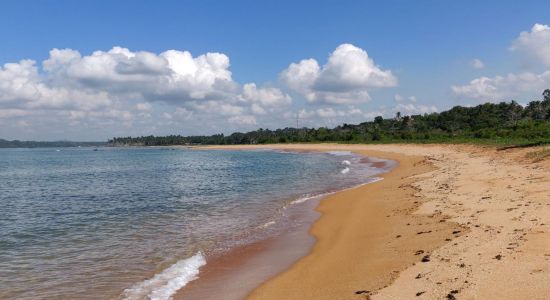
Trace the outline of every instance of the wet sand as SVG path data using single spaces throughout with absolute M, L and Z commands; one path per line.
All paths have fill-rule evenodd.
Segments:
M 288 221 L 299 219 L 300 224 L 279 235 L 235 248 L 227 253 L 214 257 L 208 257 L 208 263 L 200 270 L 199 279 L 192 281 L 174 295 L 174 299 L 196 300 L 209 299 L 221 299 L 228 300 L 245 298 L 254 288 L 283 271 L 302 257 L 306 255 L 315 242 L 315 239 L 307 233 L 312 223 L 319 218 L 320 214 L 313 209 L 319 204 L 319 199 L 313 199 L 298 205 L 286 213 L 290 214 Z
M 284 271 L 301 258 L 309 253 L 316 240 L 309 232 L 310 227 L 319 218 L 320 214 L 316 209 L 321 199 L 325 199 L 326 195 L 320 196 L 301 202 L 290 205 L 285 209 L 285 218 L 276 221 L 295 224 L 276 233 L 268 239 L 241 246 L 215 256 L 207 256 L 208 263 L 200 269 L 199 279 L 192 281 L 174 295 L 174 299 L 222 299 L 226 300 L 243 299 L 257 287 L 267 280 Z M 361 163 L 366 163 L 385 172 L 391 169 L 393 164 L 387 160 L 365 157 L 360 159 Z M 365 178 L 365 183 L 369 184 L 373 181 L 378 180 L 378 174 L 370 178 Z M 293 152 L 308 153 L 315 151 L 295 149 L 285 149 Z M 327 194 L 338 192 L 327 186 Z
M 550 196 L 548 162 L 534 162 L 525 158 L 526 149 L 501 151 L 491 147 L 440 145 L 353 145 L 319 144 L 315 145 L 272 145 L 231 147 L 232 149 L 255 148 L 270 148 L 311 151 L 345 150 L 375 157 L 391 159 L 400 162 L 396 168 L 383 176 L 384 180 L 334 194 L 323 199 L 317 208 L 321 215 L 308 232 L 317 240 L 310 252 L 285 271 L 265 282 L 247 296 L 251 299 L 456 299 L 546 299 L 550 292 Z

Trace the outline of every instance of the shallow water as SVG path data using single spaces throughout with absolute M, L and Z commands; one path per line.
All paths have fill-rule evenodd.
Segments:
M 0 299 L 97 299 L 125 297 L 131 299 L 166 299 L 199 274 L 199 267 L 206 263 L 205 257 L 223 253 L 237 246 L 264 239 L 282 232 L 295 225 L 284 217 L 286 209 L 317 195 L 364 183 L 381 170 L 359 162 L 360 158 L 347 152 L 319 153 L 295 153 L 271 151 L 204 151 L 162 148 L 101 148 L 98 152 L 91 148 L 65 148 L 61 149 L 0 149 L 0 204 L 2 208 L 0 223 Z

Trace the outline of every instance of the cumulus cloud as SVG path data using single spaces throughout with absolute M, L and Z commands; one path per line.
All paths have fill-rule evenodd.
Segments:
M 225 55 L 220 53 L 208 53 L 194 57 L 187 51 L 168 50 L 158 55 L 143 51 L 133 52 L 126 48 L 115 47 L 108 51 L 96 51 L 87 56 L 83 56 L 77 51 L 69 49 L 54 49 L 50 52 L 50 56 L 43 64 L 43 68 L 53 85 L 71 85 L 78 88 L 99 89 L 114 94 L 133 94 L 138 97 L 149 100 L 167 100 L 175 102 L 180 102 L 220 97 L 235 91 L 236 86 L 231 77 L 229 58 Z
M 351 44 L 341 44 L 329 56 L 327 63 L 322 66 L 314 59 L 304 59 L 297 63 L 290 64 L 288 68 L 283 71 L 280 76 L 283 82 L 292 90 L 302 95 L 310 102 L 333 104 L 347 104 L 367 102 L 370 98 L 369 93 L 370 89 L 397 86 L 397 79 L 390 70 L 382 70 L 368 55 L 366 51 Z
M 483 69 L 485 66 L 484 62 L 479 59 L 476 58 L 471 61 L 471 64 L 472 68 L 477 69 Z
M 99 91 L 90 91 L 60 87 L 51 86 L 46 83 L 44 78 L 40 75 L 36 66 L 36 62 L 32 60 L 23 60 L 18 63 L 8 63 L 0 68 L 0 102 L 7 106 L 23 108 L 64 108 L 90 110 L 111 105 L 111 101 L 105 92 Z
M 212 125 L 227 129 L 223 124 L 248 125 L 257 124 L 254 115 L 265 115 L 262 120 L 268 120 L 273 113 L 290 108 L 292 98 L 278 88 L 259 86 L 254 82 L 241 85 L 232 78 L 229 57 L 222 53 L 210 53 L 194 56 L 189 51 L 168 50 L 159 54 L 143 51 L 133 51 L 119 46 L 106 51 L 96 51 L 86 56 L 73 49 L 51 49 L 48 58 L 41 63 L 31 60 L 25 60 L 0 66 L 0 123 L 8 125 L 7 118 L 23 118 L 31 113 L 37 117 L 34 123 L 38 125 L 38 118 L 50 118 L 47 123 L 57 120 L 61 129 L 63 122 L 73 125 L 91 126 L 98 123 L 111 124 L 117 120 L 129 126 L 134 122 L 143 122 L 142 119 L 157 116 L 159 120 L 174 122 L 194 119 L 213 120 Z
M 373 119 L 375 116 L 383 114 L 383 112 L 375 111 L 365 111 L 360 108 L 353 106 L 340 106 L 336 107 L 323 107 L 315 109 L 302 109 L 297 112 L 297 114 L 299 121 L 299 126 L 318 126 L 320 125 L 329 127 L 338 125 L 342 123 L 358 123 Z M 296 117 L 296 115 L 287 117 L 291 119 Z
M 235 116 L 228 119 L 229 122 L 232 123 L 242 125 L 253 125 L 257 124 L 256 119 L 256 117 L 249 115 L 242 115 L 240 116 Z
M 36 131 L 37 137 L 47 129 L 47 137 L 62 138 L 81 137 L 82 132 L 90 132 L 102 138 L 119 135 L 167 134 L 176 131 L 186 134 L 200 134 L 249 130 L 259 126 L 273 128 L 295 125 L 296 112 L 292 111 L 293 100 L 285 89 L 253 83 L 240 84 L 232 78 L 229 57 L 222 53 L 207 53 L 195 56 L 187 51 L 169 50 L 158 54 L 144 51 L 133 51 L 119 46 L 108 50 L 84 54 L 72 49 L 52 49 L 45 61 L 22 60 L 15 63 L 8 63 L 0 67 L 0 136 L 22 137 L 16 133 Z M 313 103 L 308 111 L 302 110 L 297 114 L 308 126 L 329 125 L 334 126 L 340 123 L 362 122 L 381 113 L 364 111 L 353 105 L 370 100 L 369 94 L 373 89 L 396 86 L 397 80 L 390 70 L 385 70 L 375 64 L 364 50 L 349 44 L 342 44 L 330 54 L 326 63 L 321 65 L 313 58 L 290 64 L 281 74 L 281 78 L 288 88 Z M 414 102 L 414 96 L 402 98 L 403 109 L 426 111 L 430 109 L 409 106 Z
M 528 72 L 519 74 L 509 74 L 505 76 L 485 77 L 476 78 L 465 85 L 455 85 L 451 87 L 452 91 L 457 95 L 462 97 L 484 101 L 507 101 L 524 93 L 531 93 L 534 91 L 541 91 L 550 85 L 550 70 L 542 73 L 538 74 Z
M 250 104 L 251 109 L 254 114 L 265 114 L 269 111 L 273 112 L 281 109 L 287 107 L 291 104 L 292 100 L 288 94 L 283 93 L 280 89 L 276 88 L 269 87 L 263 88 L 258 88 L 255 83 L 248 83 L 243 86 L 242 92 L 239 98 L 242 102 Z
M 510 73 L 506 75 L 499 75 L 491 77 L 485 76 L 473 79 L 468 84 L 451 86 L 452 91 L 457 97 L 482 101 L 491 101 L 495 102 L 502 101 L 508 101 L 520 96 L 529 95 L 533 95 L 549 87 L 550 85 L 550 71 L 546 71 L 541 73 L 528 72 L 516 73 Z M 539 24 L 535 24 L 530 31 L 523 31 L 519 35 L 512 43 L 510 50 L 522 53 L 526 55 L 531 59 L 536 61 L 547 67 L 550 66 L 550 26 Z
M 111 106 L 118 100 L 132 100 L 143 101 L 136 108 L 141 111 L 151 109 L 142 103 L 157 101 L 164 101 L 179 105 L 194 101 L 218 100 L 237 97 L 239 92 L 238 84 L 233 81 L 229 69 L 229 57 L 220 53 L 209 53 L 194 57 L 187 51 L 169 50 L 158 55 L 148 52 L 133 52 L 125 48 L 115 47 L 108 51 L 95 51 L 91 55 L 83 56 L 77 51 L 70 49 L 52 49 L 48 58 L 43 62 L 41 71 L 34 60 L 23 60 L 18 63 L 7 63 L 0 70 L 0 101 L 17 107 L 66 109 L 77 110 L 95 110 Z
M 550 66 L 550 28 L 548 25 L 538 24 L 534 24 L 530 31 L 525 31 L 521 32 L 519 36 L 513 43 L 510 49 L 514 51 L 522 52 L 532 59 L 536 60 L 536 61 L 541 63 L 545 66 Z

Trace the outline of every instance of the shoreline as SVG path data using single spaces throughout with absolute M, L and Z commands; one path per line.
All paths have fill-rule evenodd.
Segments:
M 326 198 L 344 191 L 356 189 L 366 185 L 372 184 L 382 179 L 380 175 L 392 170 L 395 166 L 394 162 L 353 153 L 358 156 L 357 163 L 366 164 L 378 169 L 379 173 L 366 177 L 364 182 L 338 190 L 331 190 L 302 200 L 298 199 L 289 202 L 283 209 L 290 208 L 284 215 L 288 216 L 284 222 L 300 222 L 298 227 L 293 226 L 280 234 L 261 240 L 234 248 L 222 255 L 210 257 L 207 264 L 202 267 L 197 279 L 191 281 L 173 295 L 173 299 L 244 299 L 255 289 L 265 282 L 283 272 L 309 253 L 316 242 L 316 238 L 310 234 L 310 228 L 321 216 L 317 209 L 319 202 Z M 326 151 L 303 151 L 296 149 L 268 149 L 272 151 L 286 151 L 295 153 L 328 152 Z
M 399 273 L 419 260 L 419 250 L 428 253 L 446 243 L 445 239 L 460 227 L 453 222 L 440 222 L 441 218 L 411 214 L 422 204 L 413 194 L 417 191 L 410 185 L 417 180 L 413 176 L 433 171 L 434 167 L 427 162 L 423 156 L 411 156 L 373 150 L 356 149 L 340 145 L 291 145 L 292 151 L 296 148 L 316 151 L 335 150 L 351 151 L 362 156 L 389 159 L 399 163 L 393 169 L 380 175 L 384 180 L 338 192 L 323 199 L 316 209 L 322 215 L 312 226 L 308 232 L 317 240 L 310 252 L 287 270 L 268 280 L 248 295 L 247 299 L 362 299 L 393 282 Z M 429 237 L 420 233 L 429 232 Z
M 427 216 L 411 216 L 411 212 L 417 209 L 420 204 L 413 195 L 415 191 L 409 184 L 415 180 L 405 178 L 431 171 L 433 167 L 421 156 L 412 157 L 388 152 L 359 149 L 352 149 L 345 145 L 281 145 L 206 147 L 206 149 L 231 149 L 236 150 L 267 149 L 303 152 L 350 151 L 362 156 L 368 161 L 370 157 L 394 160 L 398 164 L 388 172 L 376 175 L 385 179 L 334 193 L 323 198 L 314 210 L 322 215 L 308 230 L 309 235 L 314 238 L 315 242 L 308 252 L 301 256 L 297 261 L 265 280 L 248 294 L 246 298 L 252 299 L 335 298 L 339 297 L 364 299 L 366 295 L 390 284 L 399 272 L 410 266 L 418 260 L 417 250 L 410 249 L 422 248 L 427 253 L 446 242 L 444 238 L 459 228 L 455 223 L 435 221 Z M 367 224 L 361 224 L 361 216 L 354 216 L 344 229 L 353 236 L 343 238 L 357 241 L 358 247 L 349 247 L 345 241 L 337 241 L 336 248 L 324 242 L 340 239 L 342 222 L 352 206 L 355 211 L 362 210 Z M 382 256 L 387 258 L 373 264 L 368 263 L 362 268 L 354 267 L 356 261 L 334 257 L 335 250 L 343 257 L 358 255 L 364 255 L 366 251 L 377 257 Z M 414 235 L 429 227 L 435 232 L 429 241 Z M 176 294 L 175 299 L 182 299 L 188 290 L 199 283 L 200 279 L 192 282 Z M 410 234 L 405 235 L 396 233 L 395 220 Z M 407 254 L 395 249 L 407 247 Z M 327 257 L 319 257 L 319 253 L 332 253 Z M 404 216 L 409 216 L 408 220 L 409 226 L 404 223 Z M 326 274 L 340 274 L 336 279 Z M 369 232 L 361 232 L 363 227 L 370 228 Z M 377 242 L 373 244 L 369 238 L 376 238 Z M 394 198 L 394 201 L 385 201 L 387 197 Z M 411 223 L 420 219 L 420 225 Z M 364 195 L 369 195 L 367 202 Z M 347 226 L 356 227 L 351 230 Z M 348 202 L 343 207 L 342 202 Z M 344 273 L 348 276 L 339 276 Z M 339 269 L 346 270 L 334 272 Z
M 320 215 L 314 209 L 320 199 L 312 199 L 302 203 L 293 213 L 293 218 L 299 218 L 301 224 L 278 235 L 236 247 L 223 254 L 208 258 L 207 264 L 200 268 L 198 278 L 188 283 L 173 295 L 173 299 L 243 299 L 255 288 L 286 269 L 306 254 L 315 242 L 314 238 L 308 234 L 309 227 Z
M 546 299 L 550 291 L 550 209 L 550 160 L 536 160 L 528 154 L 538 148 L 498 150 L 494 147 L 469 145 L 424 145 L 406 144 L 372 145 L 309 144 L 262 145 L 209 147 L 213 149 L 272 149 L 310 151 L 351 151 L 360 154 L 398 161 L 399 165 L 390 172 L 382 175 L 384 180 L 327 196 L 316 208 L 323 216 L 308 230 L 317 240 L 311 251 L 286 270 L 266 281 L 248 295 L 248 299 L 417 299 L 495 299 Z

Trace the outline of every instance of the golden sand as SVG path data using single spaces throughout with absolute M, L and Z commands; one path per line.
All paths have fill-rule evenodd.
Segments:
M 498 151 L 489 147 L 442 145 L 353 145 L 320 144 L 316 145 L 271 145 L 230 147 L 239 149 L 258 148 L 272 148 L 308 151 L 346 150 L 366 155 L 399 161 L 398 167 L 383 176 L 385 180 L 334 194 L 324 199 L 317 208 L 323 215 L 312 227 L 309 231 L 317 240 L 311 252 L 285 271 L 261 285 L 249 295 L 251 299 L 454 299 L 547 299 L 550 294 L 550 180 L 547 162 L 534 162 L 524 159 L 525 150 Z

